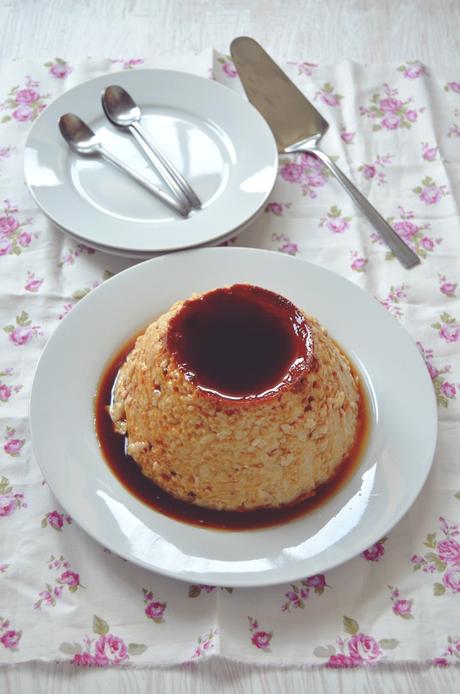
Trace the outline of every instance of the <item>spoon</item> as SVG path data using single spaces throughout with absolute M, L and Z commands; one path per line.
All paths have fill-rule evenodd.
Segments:
M 179 199 L 185 198 L 193 208 L 201 209 L 201 202 L 191 186 L 181 173 L 158 147 L 141 124 L 141 110 L 126 90 L 117 85 L 111 85 L 106 88 L 101 96 L 103 109 L 108 119 L 116 126 L 129 131 L 134 137 L 145 153 L 166 182 Z
M 59 128 L 62 135 L 72 149 L 79 154 L 86 156 L 100 155 L 133 178 L 150 192 L 175 211 L 184 217 L 188 216 L 190 207 L 183 204 L 154 184 L 115 156 L 104 147 L 95 133 L 91 130 L 87 124 L 74 114 L 68 113 L 59 118 Z

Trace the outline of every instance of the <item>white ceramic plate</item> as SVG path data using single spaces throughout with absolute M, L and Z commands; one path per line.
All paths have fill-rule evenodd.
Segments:
M 216 82 L 185 73 L 163 70 L 138 70 L 109 74 L 84 83 L 64 93 L 43 111 L 31 130 L 26 143 L 24 156 L 25 178 L 35 201 L 50 219 L 87 243 L 145 255 L 218 242 L 257 214 L 264 206 L 275 182 L 278 159 L 274 138 L 266 122 L 244 98 Z M 172 212 L 147 191 L 101 158 L 83 157 L 72 152 L 59 133 L 58 120 L 63 113 L 73 112 L 83 118 L 108 148 L 147 177 L 164 187 L 131 136 L 110 125 L 101 108 L 101 91 L 110 84 L 119 84 L 127 90 L 142 109 L 144 123 L 154 139 L 192 184 L 203 203 L 203 208 L 184 219 Z
M 372 297 L 341 277 L 312 264 L 277 253 L 243 248 L 217 248 L 195 250 L 164 256 L 136 265 L 105 282 L 77 305 L 52 335 L 40 360 L 33 387 L 30 412 L 33 448 L 44 475 L 62 506 L 91 536 L 122 557 L 155 571 L 190 582 L 234 586 L 251 586 L 281 583 L 322 572 L 348 560 L 381 538 L 399 521 L 417 497 L 430 470 L 436 441 L 437 421 L 435 399 L 429 375 L 414 343 L 400 326 Z M 284 295 L 317 317 L 346 350 L 362 374 L 370 403 L 372 423 L 369 443 L 358 470 L 337 495 L 306 516 L 277 527 L 248 531 L 224 532 L 187 525 L 157 513 L 132 496 L 114 476 L 100 454 L 93 424 L 93 396 L 102 372 L 114 353 L 134 334 L 177 301 L 194 293 L 237 282 L 251 282 Z

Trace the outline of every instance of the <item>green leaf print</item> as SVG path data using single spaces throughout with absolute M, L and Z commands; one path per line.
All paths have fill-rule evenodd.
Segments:
M 128 643 L 128 651 L 129 655 L 139 655 L 143 654 L 146 650 L 147 646 L 143 644 L 130 643 L 129 645 Z
M 399 641 L 396 639 L 381 639 L 378 643 L 383 650 L 389 650 L 394 649 L 399 645 Z
M 106 635 L 109 631 L 109 627 L 108 623 L 104 620 L 95 615 L 94 614 L 93 623 L 93 629 L 94 633 L 101 635 Z
M 441 583 L 435 583 L 433 586 L 433 595 L 436 596 L 440 596 L 444 595 L 446 589 L 445 588 Z
M 64 642 L 60 645 L 59 649 L 63 654 L 68 655 L 74 655 L 80 653 L 81 653 L 82 649 L 81 645 L 77 643 L 74 643 Z
M 353 635 L 359 632 L 359 625 L 357 621 L 353 619 L 346 616 L 344 616 L 343 619 L 344 628 L 345 632 L 350 634 Z

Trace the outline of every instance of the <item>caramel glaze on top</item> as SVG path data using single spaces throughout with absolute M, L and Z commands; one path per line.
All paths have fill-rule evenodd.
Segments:
M 167 346 L 175 361 L 188 380 L 204 393 L 233 401 L 252 401 L 275 396 L 298 381 L 300 377 L 313 367 L 313 347 L 311 330 L 302 313 L 287 299 L 271 291 L 255 286 L 243 284 L 236 284 L 230 287 L 217 289 L 197 298 L 186 301 L 169 323 L 167 337 Z

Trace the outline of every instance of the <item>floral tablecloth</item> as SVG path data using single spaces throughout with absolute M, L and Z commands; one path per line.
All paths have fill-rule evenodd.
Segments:
M 0 663 L 70 661 L 81 666 L 151 666 L 176 663 L 190 664 L 214 654 L 252 663 L 340 667 L 408 661 L 444 665 L 460 662 L 460 423 L 460 215 L 460 67 L 430 68 L 414 61 L 401 65 L 363 66 L 347 62 L 325 67 L 301 60 L 284 63 L 283 67 L 332 125 L 322 144 L 422 259 L 422 265 L 408 272 L 400 266 L 319 161 L 306 154 L 281 159 L 277 184 L 263 215 L 233 243 L 296 255 L 334 270 L 375 296 L 416 341 L 431 376 L 439 407 L 439 442 L 432 472 L 416 504 L 392 532 L 353 560 L 325 575 L 305 576 L 294 584 L 258 589 L 236 589 L 187 584 L 162 577 L 125 562 L 89 538 L 66 513 L 47 488 L 32 454 L 27 418 L 28 403 L 35 365 L 48 337 L 77 302 L 108 277 L 131 263 L 73 243 L 50 224 L 31 201 L 22 174 L 23 145 L 33 122 L 50 101 L 78 83 L 107 72 L 152 67 L 168 67 L 193 72 L 241 91 L 235 68 L 228 57 L 210 50 L 198 55 L 166 60 L 142 58 L 14 61 L 3 64 L 0 75 L 0 442 Z

